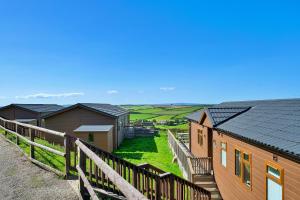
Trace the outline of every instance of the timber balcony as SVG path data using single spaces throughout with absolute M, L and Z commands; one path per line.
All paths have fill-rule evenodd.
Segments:
M 168 131 L 168 141 L 171 148 L 174 156 L 174 160 L 176 160 L 180 167 L 184 177 L 188 180 L 197 185 L 207 190 L 211 193 L 211 199 L 222 199 L 220 194 L 216 183 L 214 179 L 212 163 L 212 157 L 196 157 L 191 153 L 187 144 L 189 143 L 186 134 L 181 133 L 177 135 L 179 140 L 178 141 L 171 131 Z
M 0 118 L 0 128 L 5 131 L 5 135 L 15 135 L 15 144 L 18 145 L 21 140 L 30 146 L 30 152 L 29 159 L 33 162 L 48 170 L 52 171 L 67 178 L 71 176 L 77 176 L 79 181 L 79 190 L 83 199 L 91 199 L 95 200 L 102 199 L 118 199 L 141 200 L 147 199 L 160 200 L 207 200 L 211 199 L 211 192 L 196 184 L 170 173 L 167 173 L 160 169 L 149 164 L 135 165 L 112 154 L 98 148 L 86 142 L 63 133 L 6 119 Z M 37 160 L 38 159 L 35 155 L 35 146 L 46 151 L 42 152 L 46 154 L 50 152 L 63 158 L 65 168 L 62 172 L 52 167 Z M 40 144 L 35 141 L 35 137 L 49 142 L 53 142 L 62 145 L 64 152 L 59 151 L 49 147 Z

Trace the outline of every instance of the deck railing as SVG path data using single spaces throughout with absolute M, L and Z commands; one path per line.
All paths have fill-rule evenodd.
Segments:
M 193 170 L 194 170 L 195 174 L 204 175 L 211 175 L 212 169 L 212 161 L 211 157 L 193 157 L 195 158 L 190 158 Z
M 98 148 L 86 142 L 70 136 L 64 133 L 59 132 L 35 126 L 1 118 L 0 119 L 0 128 L 4 130 L 7 135 L 9 133 L 14 135 L 15 144 L 19 145 L 21 141 L 27 143 L 30 147 L 30 153 L 27 157 L 33 162 L 43 167 L 60 175 L 68 176 L 71 172 L 78 176 L 80 180 L 80 190 L 84 199 L 91 198 L 97 200 L 99 193 L 104 193 L 116 195 L 119 199 L 125 198 L 130 199 L 177 200 L 210 199 L 211 195 L 210 192 L 182 178 L 170 173 L 166 173 L 162 170 L 149 164 L 135 165 L 116 156 Z M 65 170 L 63 172 L 56 169 L 37 160 L 35 148 L 39 148 L 44 150 L 46 154 L 50 152 L 56 155 L 63 157 Z M 64 149 L 60 151 L 54 148 L 37 143 L 36 138 L 44 139 L 49 142 L 51 137 L 56 137 L 55 141 L 62 142 Z
M 193 176 L 196 175 L 211 175 L 212 171 L 212 159 L 209 157 L 195 157 L 193 156 L 185 145 L 185 144 L 177 140 L 174 135 L 169 129 L 168 131 L 168 141 L 173 153 L 177 158 L 177 161 L 183 171 L 184 177 L 191 181 L 193 180 Z
M 149 164 L 135 165 L 96 147 L 84 141 L 77 140 L 76 145 L 80 144 L 80 149 L 83 145 L 93 153 L 93 158 L 97 156 L 101 161 L 106 163 L 105 167 L 111 169 L 104 173 L 99 166 L 94 164 L 95 162 L 90 156 L 86 159 L 79 159 L 83 162 L 87 162 L 83 165 L 88 166 L 89 170 L 85 174 L 89 181 L 90 185 L 106 191 L 110 191 L 115 194 L 128 198 L 122 189 L 123 188 L 118 187 L 112 178 L 108 177 L 106 173 L 115 172 L 129 184 L 133 186 L 138 192 L 144 195 L 147 199 L 160 200 L 162 199 L 167 200 L 182 200 L 205 199 L 210 199 L 210 192 L 182 178 L 170 173 L 167 173 L 160 169 Z

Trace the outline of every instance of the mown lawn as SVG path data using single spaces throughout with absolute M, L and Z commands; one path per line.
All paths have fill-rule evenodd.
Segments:
M 183 176 L 181 172 L 178 165 L 176 163 L 172 163 L 173 156 L 169 147 L 168 142 L 167 135 L 165 131 L 161 131 L 160 134 L 153 137 L 138 137 L 130 139 L 125 139 L 122 143 L 118 149 L 113 152 L 116 155 L 132 163 L 137 164 L 148 163 L 153 165 L 167 172 L 173 173 L 179 176 Z

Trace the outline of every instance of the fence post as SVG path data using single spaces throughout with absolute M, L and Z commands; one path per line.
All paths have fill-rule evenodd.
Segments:
M 155 200 L 161 200 L 161 191 L 160 180 L 160 176 L 157 176 L 156 179 L 155 194 Z
M 171 173 L 171 177 L 170 175 L 169 179 L 170 183 L 169 181 L 170 184 L 170 200 L 174 200 L 175 193 L 174 188 L 174 177 Z
M 134 165 L 133 170 L 133 185 L 136 189 L 137 185 L 137 169 Z
M 81 196 L 83 200 L 87 200 L 90 199 L 90 196 L 87 190 L 84 185 L 84 183 L 82 179 L 79 174 L 79 188 Z M 79 166 L 81 170 L 82 170 L 85 175 L 86 173 L 86 156 L 82 150 L 78 147 L 79 159 Z
M 16 137 L 16 145 L 19 145 L 19 138 L 17 134 Z M 15 132 L 18 133 L 18 126 L 19 125 L 15 124 Z
M 6 122 L 4 120 L 4 128 L 6 128 Z M 7 132 L 6 129 L 4 134 L 6 135 L 4 136 L 7 136 Z
M 31 130 L 31 128 L 28 129 L 29 133 L 30 141 L 34 142 L 35 133 Z M 31 143 L 30 146 L 30 157 L 34 159 L 35 158 L 34 151 L 34 147 Z
M 68 135 L 66 134 L 64 135 L 64 139 L 65 155 L 65 178 L 67 179 L 69 177 L 70 167 L 70 161 L 71 163 L 70 158 L 70 139 Z

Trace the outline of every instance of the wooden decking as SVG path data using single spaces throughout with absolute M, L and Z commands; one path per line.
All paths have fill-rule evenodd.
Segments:
M 212 159 L 209 157 L 201 157 L 203 158 L 194 157 L 187 147 L 184 143 L 187 139 L 183 141 L 177 140 L 172 132 L 168 130 L 168 141 L 174 155 L 186 179 L 201 187 L 205 189 L 211 193 L 211 199 L 218 199 L 216 200 L 222 199 L 216 183 L 214 179 L 212 165 Z M 182 138 L 182 134 L 180 137 Z

